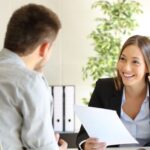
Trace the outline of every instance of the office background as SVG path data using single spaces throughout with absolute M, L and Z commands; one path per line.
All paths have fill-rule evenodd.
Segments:
M 90 80 L 86 81 L 82 81 L 82 68 L 87 61 L 88 56 L 91 56 L 93 53 L 92 41 L 86 37 L 91 33 L 94 28 L 95 24 L 94 20 L 99 13 L 96 12 L 96 10 L 91 10 L 91 6 L 94 0 L 39 0 L 8 0 L 6 1 L 2 1 L 0 5 L 0 12 L 1 16 L 0 23 L 0 46 L 2 49 L 3 45 L 4 37 L 6 29 L 6 26 L 11 15 L 14 10 L 23 5 L 29 3 L 33 3 L 42 4 L 50 8 L 56 12 L 59 16 L 61 20 L 62 24 L 62 28 L 59 34 L 57 39 L 54 44 L 50 61 L 45 69 L 45 74 L 48 81 L 50 85 L 75 85 L 75 100 L 76 104 L 82 105 L 81 99 L 84 97 L 88 97 L 90 92 L 92 91 L 91 84 Z M 143 14 L 139 15 L 137 18 L 139 26 L 132 34 L 141 34 L 150 36 L 150 1 L 146 0 L 139 1 L 142 6 Z M 77 118 L 76 120 L 75 130 L 78 131 L 79 127 L 79 122 Z

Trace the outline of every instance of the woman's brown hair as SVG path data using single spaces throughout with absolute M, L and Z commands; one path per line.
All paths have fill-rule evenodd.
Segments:
M 123 51 L 126 47 L 130 45 L 134 45 L 138 47 L 141 51 L 144 57 L 145 62 L 148 69 L 148 72 L 150 72 L 150 39 L 148 37 L 140 35 L 136 35 L 129 37 L 125 42 L 123 45 L 119 55 L 119 58 L 120 58 L 121 55 Z M 117 69 L 117 77 L 113 80 L 115 80 L 116 89 L 119 90 L 122 88 L 123 84 L 121 77 Z M 148 80 L 148 75 L 150 74 L 146 74 L 145 77 L 147 83 Z M 119 60 L 118 58 L 118 62 Z

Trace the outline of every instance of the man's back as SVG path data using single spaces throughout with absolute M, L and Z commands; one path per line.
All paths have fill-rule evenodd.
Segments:
M 0 141 L 2 141 L 3 146 L 6 150 L 11 147 L 11 150 L 21 150 L 23 146 L 28 147 L 32 147 L 36 148 L 36 146 L 45 144 L 49 144 L 44 142 L 48 142 L 50 138 L 54 139 L 53 131 L 51 131 L 49 127 L 45 126 L 45 122 L 49 121 L 49 126 L 51 126 L 51 118 L 49 117 L 50 109 L 50 101 L 51 97 L 47 87 L 42 79 L 41 74 L 28 70 L 22 60 L 16 54 L 11 52 L 5 49 L 0 53 L 0 110 Z M 36 134 L 41 134 L 41 138 Z M 43 118 L 46 114 L 47 118 Z M 40 131 L 36 132 L 41 128 L 41 133 Z M 39 112 L 37 116 L 37 111 L 41 112 Z M 48 139 L 42 139 L 46 137 Z
M 5 150 L 20 150 L 24 148 L 32 150 L 58 150 L 59 148 L 64 150 L 67 149 L 67 144 L 64 140 L 56 138 L 55 137 L 52 125 L 51 114 L 52 110 L 50 106 L 52 99 L 50 95 L 48 84 L 44 82 L 42 74 L 44 66 L 47 64 L 50 57 L 52 45 L 61 27 L 61 23 L 56 13 L 51 10 L 43 5 L 35 4 L 27 4 L 17 9 L 11 16 L 7 26 L 6 33 L 4 41 L 4 50 L 0 54 L 0 122 L 0 141 L 4 149 Z

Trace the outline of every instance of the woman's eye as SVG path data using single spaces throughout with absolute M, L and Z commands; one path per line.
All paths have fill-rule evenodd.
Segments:
M 125 58 L 124 57 L 120 57 L 119 60 L 125 60 Z
M 136 64 L 140 64 L 140 62 L 136 60 L 134 60 L 133 63 Z

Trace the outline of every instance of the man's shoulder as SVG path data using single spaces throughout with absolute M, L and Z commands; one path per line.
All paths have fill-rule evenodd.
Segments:
M 36 78 L 40 76 L 39 73 L 33 70 L 29 70 L 28 68 L 19 68 L 18 66 L 18 73 L 21 79 L 21 77 L 22 77 L 26 79 L 27 80 L 34 80 Z
M 38 79 L 40 78 L 39 72 L 38 74 L 36 71 L 29 70 L 28 68 L 15 65 L 12 64 L 12 66 L 8 67 L 8 65 L 2 64 L 0 67 L 0 77 L 4 79 L 5 77 L 5 81 L 8 82 L 15 84 L 16 84 L 16 86 L 20 84 L 25 84 L 26 86 L 26 84 L 31 82 L 32 83 L 33 83 Z
M 6 78 L 14 80 L 23 80 L 21 81 L 28 80 L 32 80 L 38 76 L 38 73 L 27 68 L 25 64 L 20 57 L 16 54 L 7 49 L 3 49 L 0 53 L 0 75 L 1 77 L 5 76 L 5 78 Z
M 19 82 L 18 83 L 20 82 L 25 84 L 25 85 L 29 84 L 33 84 L 33 85 L 38 83 L 41 82 L 42 79 L 40 74 L 38 72 L 30 70 L 23 68 L 25 69 L 21 68 L 18 68 L 17 73 L 18 73 L 17 77 L 17 78 L 15 77 L 13 77 L 17 79 L 15 80 L 17 80 L 18 77 Z

